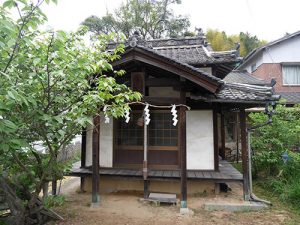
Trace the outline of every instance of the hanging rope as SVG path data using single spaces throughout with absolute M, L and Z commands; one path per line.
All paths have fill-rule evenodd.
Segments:
M 184 104 L 177 104 L 166 105 L 160 106 L 162 105 L 156 105 L 150 104 L 146 102 L 142 102 L 138 101 L 136 102 L 132 102 L 128 103 L 128 105 L 137 104 L 146 105 L 144 106 L 149 105 L 149 107 L 160 108 L 173 109 L 171 108 L 175 105 L 175 107 L 185 107 L 189 110 L 191 109 L 190 107 Z
M 144 110 L 145 120 L 146 125 L 149 125 L 150 121 L 150 112 L 149 107 L 165 109 L 171 109 L 171 113 L 173 117 L 173 126 L 176 126 L 178 122 L 177 116 L 177 112 L 176 107 L 185 107 L 189 110 L 191 109 L 190 107 L 184 104 L 179 104 L 163 105 L 155 105 L 144 102 L 137 101 L 135 102 L 131 102 L 127 104 L 129 105 L 138 104 L 143 105 L 145 106 Z M 103 108 L 103 110 L 105 118 L 105 123 L 109 123 L 110 121 L 110 119 L 107 114 L 107 108 L 111 106 L 112 105 L 105 105 Z M 124 115 L 126 124 L 127 123 L 129 123 L 130 119 L 130 111 L 128 110 L 127 109 Z

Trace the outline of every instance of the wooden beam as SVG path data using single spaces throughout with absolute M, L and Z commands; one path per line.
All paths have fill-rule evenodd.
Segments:
M 181 177 L 180 175 L 181 181 L 181 208 L 187 208 L 187 162 L 186 143 L 186 108 L 182 106 L 181 106 L 179 110 L 179 117 L 180 141 L 180 145 L 181 173 Z M 183 90 L 180 93 L 180 99 L 182 104 L 186 104 L 186 94 Z
M 163 105 L 178 104 L 180 103 L 180 98 L 172 97 L 154 97 L 144 96 L 142 99 L 142 100 L 151 104 L 159 105 Z
M 220 155 L 224 161 L 225 158 L 225 143 L 226 139 L 225 132 L 225 119 L 224 112 L 221 112 L 221 148 Z
M 96 207 L 100 200 L 99 193 L 99 159 L 100 141 L 100 137 L 99 139 L 100 131 L 100 116 L 96 116 L 95 118 L 94 116 L 93 122 L 94 126 L 92 140 L 92 205 Z
M 214 106 L 213 111 L 213 131 L 214 149 L 214 170 L 217 171 L 219 170 L 219 142 L 218 125 L 218 117 L 217 106 Z
M 179 80 L 167 78 L 150 78 L 146 80 L 146 86 L 151 87 L 166 87 L 173 86 L 180 87 L 180 83 Z
M 243 188 L 244 198 L 245 200 L 249 200 L 250 198 L 250 194 L 249 177 L 249 173 L 248 154 L 247 143 L 246 124 L 246 116 L 245 109 L 243 108 L 241 109 L 240 110 L 240 117 L 241 141 L 242 159 L 243 177 Z

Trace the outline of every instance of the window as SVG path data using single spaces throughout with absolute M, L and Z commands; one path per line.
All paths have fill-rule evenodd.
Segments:
M 172 122 L 172 116 L 170 112 L 155 112 L 151 114 L 152 118 L 148 128 L 149 140 L 149 146 L 177 146 L 178 142 L 178 131 L 177 126 L 173 126 Z
M 173 149 L 178 147 L 178 126 L 173 126 L 172 116 L 170 111 L 155 111 L 151 110 L 150 113 L 150 117 L 151 121 L 148 127 L 148 140 L 149 150 L 154 149 L 159 149 L 160 147 Z M 130 113 L 131 118 L 129 124 L 125 123 L 124 119 L 120 119 L 116 121 L 116 131 L 115 142 L 118 148 L 126 149 L 130 149 L 143 150 L 143 127 L 137 125 L 138 120 L 142 117 L 142 111 L 135 111 Z
M 130 123 L 127 123 L 122 119 L 117 120 L 116 131 L 116 144 L 119 146 L 143 146 L 143 127 L 137 125 L 138 120 L 141 116 L 141 112 L 137 113 L 138 112 L 132 112 L 130 116 L 131 118 L 129 122 Z
M 300 85 L 300 65 L 284 65 L 282 66 L 283 84 L 286 85 Z

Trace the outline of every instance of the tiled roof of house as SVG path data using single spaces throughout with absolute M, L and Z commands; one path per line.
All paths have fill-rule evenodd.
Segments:
M 300 92 L 280 92 L 276 94 L 280 94 L 282 99 L 285 99 L 287 104 L 300 104 Z
M 157 47 L 153 47 L 153 50 L 165 56 L 176 60 L 182 62 L 189 64 L 195 65 L 204 64 L 220 63 L 231 62 L 239 62 L 240 58 L 236 56 L 236 52 L 235 50 L 231 51 L 221 52 L 214 52 L 208 51 L 208 50 L 205 46 L 201 45 L 187 45 L 185 46 L 179 46 Z
M 261 47 L 257 48 L 253 50 L 245 57 L 244 58 L 240 66 L 238 67 L 240 68 L 245 64 L 251 59 L 261 52 L 262 51 L 274 45 L 282 43 L 282 42 L 292 38 L 296 37 L 300 35 L 300 31 L 298 31 L 291 34 L 286 35 L 283 37 L 276 40 L 272 41 L 265 45 Z
M 231 72 L 223 79 L 225 82 L 232 83 L 236 83 L 249 84 L 263 86 L 269 86 L 270 84 L 270 82 L 260 79 L 257 78 L 253 76 L 245 70 L 235 70 Z
M 236 63 L 241 61 L 243 59 L 239 55 L 238 50 L 222 51 L 214 52 L 206 41 L 204 34 L 196 37 L 174 38 L 165 39 L 143 40 L 139 35 L 133 35 L 125 42 L 125 46 L 137 46 L 135 45 L 143 46 L 169 58 L 180 62 L 185 63 L 192 65 L 210 64 L 217 63 Z M 117 45 L 113 43 L 109 45 L 109 48 L 113 48 Z
M 277 98 L 280 96 L 274 96 L 272 87 L 265 87 L 254 85 L 237 84 L 225 83 L 216 95 L 217 99 L 230 100 L 252 101 L 264 101 L 267 99 Z
M 239 103 L 253 103 L 264 104 L 267 100 L 274 101 L 272 100 L 276 101 L 280 99 L 280 95 L 274 95 L 272 87 L 265 87 L 254 85 L 239 84 L 225 83 L 220 88 L 214 96 L 213 95 L 199 96 L 192 96 L 193 99 L 200 100 L 200 99 L 205 101 L 212 102 L 216 102 Z

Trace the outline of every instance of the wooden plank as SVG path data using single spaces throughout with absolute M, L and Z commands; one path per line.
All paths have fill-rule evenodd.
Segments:
M 134 91 L 140 92 L 143 95 L 145 95 L 145 73 L 143 72 L 132 72 L 131 75 L 131 89 Z
M 159 177 L 163 177 L 163 171 L 161 170 L 156 170 L 156 175 L 154 176 Z
M 180 99 L 175 97 L 156 97 L 144 96 L 142 99 L 142 100 L 151 104 L 163 105 L 168 104 L 180 104 Z
M 172 171 L 166 170 L 164 172 L 164 176 L 167 177 L 172 177 Z
M 212 178 L 209 172 L 210 171 L 203 171 L 204 178 L 207 179 L 211 179 Z
M 179 88 L 180 84 L 179 80 L 166 78 L 150 78 L 146 80 L 146 86 L 151 87 L 163 87 L 178 86 Z
M 194 171 L 188 171 L 187 174 L 188 179 L 189 178 L 194 178 L 192 179 L 196 178 L 196 175 Z

